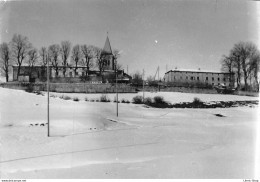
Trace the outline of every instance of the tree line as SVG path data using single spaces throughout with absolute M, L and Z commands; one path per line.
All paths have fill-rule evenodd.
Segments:
M 252 90 L 259 91 L 259 75 L 260 55 L 259 50 L 258 50 L 256 45 L 250 42 L 239 42 L 235 44 L 234 44 L 233 48 L 230 50 L 229 55 L 223 55 L 221 60 L 222 66 L 222 70 L 230 73 L 230 79 L 232 79 L 232 74 L 235 74 L 235 81 L 238 89 L 242 89 L 243 90 L 248 91 Z
M 21 66 L 26 64 L 32 71 L 35 65 L 46 67 L 48 61 L 53 68 L 57 77 L 61 68 L 64 78 L 68 67 L 73 67 L 75 74 L 79 66 L 85 67 L 88 76 L 88 74 L 91 68 L 97 67 L 100 74 L 106 69 L 107 65 L 105 60 L 107 55 L 102 55 L 102 49 L 98 47 L 91 45 L 81 45 L 77 44 L 72 47 L 71 41 L 62 41 L 61 44 L 53 44 L 47 47 L 42 47 L 38 50 L 34 47 L 27 37 L 20 34 L 14 34 L 10 42 L 4 42 L 0 44 L 0 68 L 1 72 L 6 78 L 6 82 L 10 81 L 9 80 L 9 76 L 10 68 L 14 64 L 18 66 L 17 75 L 19 75 L 21 70 Z M 115 61 L 120 57 L 119 51 L 115 49 L 113 52 L 113 58 Z M 115 68 L 119 69 L 123 66 L 117 64 Z

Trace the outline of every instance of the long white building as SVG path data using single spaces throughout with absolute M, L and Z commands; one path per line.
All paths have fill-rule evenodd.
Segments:
M 171 70 L 165 73 L 164 77 L 164 81 L 168 84 L 170 85 L 183 86 L 188 85 L 186 86 L 193 85 L 203 85 L 214 86 L 222 84 L 222 85 L 229 86 L 234 86 L 234 74 L 232 74 L 225 72 L 208 71 L 197 69 L 199 70 L 179 69 L 174 69 L 176 70 Z

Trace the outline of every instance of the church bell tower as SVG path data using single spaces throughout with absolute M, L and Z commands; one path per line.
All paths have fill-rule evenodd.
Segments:
M 105 57 L 104 58 L 103 61 L 104 61 L 105 69 L 108 70 L 114 70 L 115 68 L 114 58 L 112 50 L 108 36 L 107 36 L 104 47 L 102 51 L 101 56 Z

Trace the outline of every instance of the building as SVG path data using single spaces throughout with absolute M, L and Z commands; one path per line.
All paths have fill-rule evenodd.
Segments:
M 87 67 L 83 66 L 78 66 L 78 67 L 67 65 L 65 69 L 66 69 L 65 76 L 63 75 L 64 67 L 59 65 L 56 70 L 53 66 L 49 66 L 49 77 L 52 82 L 62 82 L 60 83 L 69 82 L 78 82 L 101 83 L 112 83 L 116 81 L 116 61 L 112 52 L 110 42 L 107 36 L 105 44 L 100 56 L 102 57 L 103 70 L 101 74 L 97 68 L 88 71 Z M 20 67 L 20 72 L 18 76 L 18 66 L 13 66 L 13 81 L 28 82 L 45 82 L 47 79 L 47 66 L 41 66 L 37 65 L 32 67 L 24 65 Z M 124 73 L 124 70 L 117 70 L 117 81 L 123 83 L 129 83 L 132 78 L 128 74 Z
M 234 73 L 230 74 L 231 73 L 212 71 L 207 71 L 198 69 L 198 70 L 178 69 L 176 68 L 175 70 L 171 70 L 165 73 L 164 78 L 165 83 L 168 85 L 177 86 L 189 86 L 206 87 L 210 87 L 218 85 L 222 85 L 234 87 L 235 75 Z

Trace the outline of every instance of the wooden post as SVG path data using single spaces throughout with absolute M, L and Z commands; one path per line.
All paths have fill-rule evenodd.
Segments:
M 116 115 L 118 118 L 118 93 L 117 80 L 117 61 L 115 61 L 116 65 L 115 67 L 116 69 Z
M 47 125 L 48 131 L 48 138 L 50 135 L 50 131 L 48 130 L 50 130 L 49 115 L 49 59 L 47 59 L 47 119 L 48 127 Z
M 144 68 L 143 70 L 143 104 L 144 102 L 145 97 L 144 94 Z

